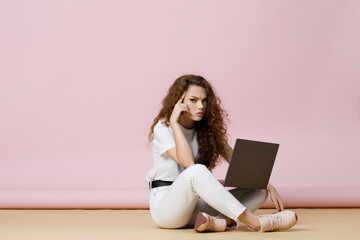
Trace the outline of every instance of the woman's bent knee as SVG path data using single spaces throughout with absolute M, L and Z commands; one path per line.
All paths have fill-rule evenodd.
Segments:
M 191 166 L 186 169 L 186 171 L 195 172 L 209 171 L 205 165 L 201 164 L 195 164 Z
M 261 195 L 263 198 L 264 199 L 263 202 L 265 202 L 268 197 L 269 194 L 268 193 L 267 189 L 260 189 Z
M 201 179 L 207 176 L 210 172 L 205 165 L 201 164 L 195 164 L 184 170 L 182 174 L 184 174 L 185 179 L 187 179 L 189 184 L 192 186 L 193 186 L 193 180 L 200 179 Z
M 258 202 L 259 206 L 257 207 L 260 207 L 267 199 L 269 194 L 268 193 L 267 189 L 257 189 L 256 192 L 256 199 L 257 197 L 259 204 Z

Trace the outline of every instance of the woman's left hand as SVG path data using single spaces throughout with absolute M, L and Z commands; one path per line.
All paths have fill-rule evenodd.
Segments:
M 270 195 L 270 197 L 276 208 L 277 212 L 283 211 L 284 209 L 283 205 L 283 201 L 279 194 L 275 188 L 275 187 L 270 184 L 269 183 L 267 189 Z

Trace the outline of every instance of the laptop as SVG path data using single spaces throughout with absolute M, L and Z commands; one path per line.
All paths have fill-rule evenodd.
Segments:
M 267 187 L 279 146 L 279 144 L 273 143 L 241 139 L 237 139 L 233 151 L 224 183 L 224 186 L 229 187 L 247 188 L 256 189 L 266 189 Z

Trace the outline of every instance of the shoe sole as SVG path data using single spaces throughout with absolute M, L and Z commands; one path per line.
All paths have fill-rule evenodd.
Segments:
M 203 232 L 204 230 L 205 232 L 207 219 L 200 211 L 197 215 L 194 227 L 194 230 L 198 232 Z

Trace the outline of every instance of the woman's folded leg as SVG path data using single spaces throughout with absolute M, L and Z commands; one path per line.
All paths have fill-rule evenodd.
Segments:
M 210 171 L 204 166 L 204 165 L 196 164 L 184 170 L 175 180 L 171 186 L 156 204 L 154 212 L 154 220 L 158 226 L 165 228 L 175 228 L 186 227 L 192 216 L 199 198 L 200 197 L 210 206 L 234 221 L 239 224 L 238 216 L 245 211 L 246 208 L 226 189 L 222 186 Z
M 255 212 L 266 200 L 268 196 L 268 193 L 266 189 L 252 189 L 238 188 L 234 188 L 229 191 L 239 202 L 252 212 Z M 187 227 L 193 227 L 195 223 L 196 217 L 199 212 L 204 212 L 212 216 L 222 215 L 221 213 L 212 207 L 205 201 L 201 198 L 199 198 L 195 206 L 195 208 Z

